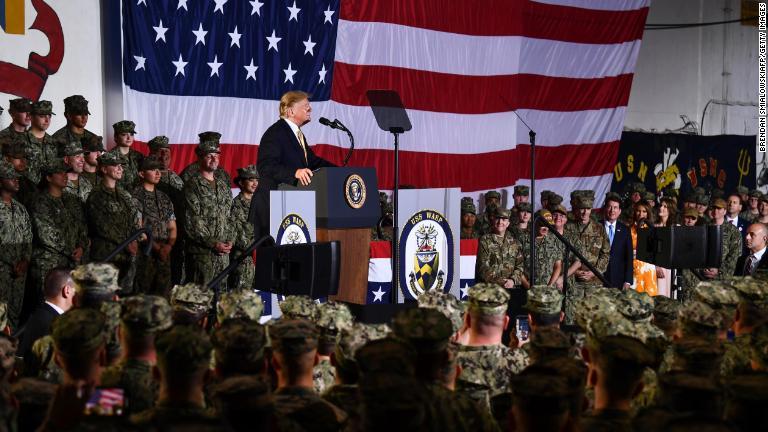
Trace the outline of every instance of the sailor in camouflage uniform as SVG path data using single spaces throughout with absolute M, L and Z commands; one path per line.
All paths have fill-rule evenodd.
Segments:
M 578 219 L 567 224 L 565 229 L 566 237 L 569 241 L 600 273 L 604 273 L 607 267 L 610 254 L 610 244 L 605 230 L 600 223 L 592 219 L 591 215 L 594 200 L 587 195 L 576 200 L 574 209 L 577 213 Z M 574 302 L 588 294 L 589 290 L 602 285 L 600 279 L 574 257 L 569 267 L 562 265 L 568 272 L 560 277 L 569 277 L 565 302 L 566 324 L 572 324 L 574 319 Z
M 254 239 L 254 226 L 248 219 L 252 199 L 259 185 L 259 174 L 256 164 L 243 168 L 239 168 L 235 181 L 241 188 L 240 193 L 233 199 L 230 217 L 233 235 L 233 242 L 232 255 L 237 257 L 241 255 Z M 255 271 L 255 267 L 252 257 L 246 257 L 234 271 L 229 276 L 228 286 L 233 290 L 253 290 Z
M 157 384 L 154 380 L 152 374 L 153 362 L 146 360 L 146 354 L 154 351 L 154 335 L 166 330 L 172 326 L 171 309 L 166 299 L 158 296 L 140 294 L 120 300 L 121 307 L 120 314 L 121 338 L 126 351 L 121 360 L 115 365 L 103 370 L 101 377 L 101 386 L 106 387 L 116 387 L 124 389 L 126 398 L 131 402 L 126 409 L 126 414 L 137 413 L 153 407 L 157 398 Z M 150 339 L 152 341 L 143 343 L 145 351 L 131 352 L 132 347 L 136 346 L 132 341 L 140 341 Z
M 735 337 L 733 341 L 725 344 L 725 351 L 723 361 L 721 365 L 721 373 L 723 377 L 729 378 L 733 376 L 751 371 L 751 342 L 754 330 L 763 322 L 768 321 L 768 284 L 751 277 L 735 277 L 729 281 L 738 295 L 737 318 L 733 326 Z
M 469 289 L 467 318 L 470 336 L 467 344 L 460 347 L 457 357 L 463 373 L 457 378 L 456 390 L 470 396 L 478 402 L 490 408 L 490 398 L 498 394 L 510 392 L 512 375 L 520 372 L 527 363 L 526 353 L 520 350 L 513 350 L 501 344 L 501 337 L 509 321 L 506 314 L 510 296 L 506 290 L 493 283 L 479 283 Z
M 33 103 L 31 111 L 32 117 L 32 123 L 30 128 L 26 133 L 24 141 L 28 162 L 28 171 L 29 177 L 35 184 L 39 183 L 41 176 L 41 169 L 59 158 L 57 144 L 54 140 L 46 131 L 50 125 L 51 117 L 53 115 L 51 102 L 43 100 Z
M 530 203 L 526 202 L 522 202 L 510 211 L 510 221 L 511 225 L 506 234 L 513 236 L 516 240 L 522 244 L 530 244 L 530 230 L 532 225 L 531 221 L 532 211 L 532 207 Z
M 6 303 L 8 308 L 8 320 L 12 329 L 16 329 L 18 325 L 18 320 L 21 310 L 27 273 L 32 251 L 32 226 L 28 212 L 22 204 L 14 199 L 14 195 L 18 191 L 19 185 L 18 180 L 19 176 L 11 165 L 3 161 L 0 164 L 0 243 L 2 247 L 0 251 L 0 301 Z
M 202 143 L 213 143 L 217 149 L 220 145 L 221 134 L 213 131 L 206 131 L 198 134 L 199 140 L 198 148 L 204 144 Z M 183 169 L 180 175 L 181 179 L 186 183 L 193 177 L 200 172 L 200 166 L 198 162 L 194 162 Z M 214 171 L 215 178 L 231 186 L 231 179 L 228 173 L 221 167 L 217 167 Z
M 319 332 L 318 352 L 319 358 L 318 364 L 314 366 L 313 373 L 314 388 L 317 393 L 321 395 L 332 386 L 335 382 L 336 377 L 335 370 L 331 363 L 330 355 L 334 350 L 339 333 L 343 329 L 347 328 L 353 324 L 354 319 L 347 305 L 334 301 L 328 301 L 317 306 L 317 313 L 318 317 L 316 322 Z
M 135 123 L 128 120 L 123 120 L 113 124 L 114 138 L 116 146 L 106 153 L 117 155 L 121 155 L 125 160 L 123 176 L 118 181 L 118 185 L 128 191 L 132 190 L 140 181 L 138 174 L 144 155 L 130 147 L 134 144 L 135 127 Z
M 510 236 L 506 235 L 510 214 L 508 210 L 501 208 L 496 208 L 493 216 L 494 231 L 481 237 L 479 243 L 476 268 L 476 281 L 494 283 L 509 289 L 517 285 L 522 285 L 526 283 L 523 269 L 524 259 L 520 243 Z
M 740 218 L 745 220 L 750 223 L 754 222 L 759 216 L 758 206 L 760 197 L 763 195 L 759 190 L 751 190 L 748 194 L 748 199 L 744 203 L 744 208 L 739 215 Z
M 153 157 L 144 158 L 140 167 L 139 176 L 143 182 L 132 191 L 133 206 L 139 211 L 142 222 L 152 230 L 152 243 L 150 256 L 140 254 L 137 258 L 137 269 L 136 288 L 139 292 L 159 295 L 167 298 L 171 285 L 171 252 L 177 239 L 177 231 L 176 218 L 173 205 L 169 197 L 158 188 L 162 163 Z
M 553 285 L 562 272 L 563 247 L 561 242 L 553 235 L 549 233 L 548 227 L 535 224 L 537 228 L 536 245 L 536 258 L 534 261 L 535 283 L 541 285 Z M 524 270 L 528 281 L 532 282 L 528 274 L 530 270 L 530 239 L 525 235 L 521 240 L 522 249 L 525 262 Z M 541 210 L 539 215 L 551 224 L 553 223 L 552 214 L 547 210 Z
M 82 148 L 83 148 L 84 163 L 82 175 L 80 176 L 86 179 L 94 186 L 100 182 L 100 175 L 98 167 L 98 157 L 105 152 L 102 137 L 95 136 L 90 139 L 85 139 L 81 141 Z
M 47 191 L 38 195 L 32 210 L 32 220 L 35 232 L 35 239 L 31 274 L 36 291 L 36 300 L 42 301 L 42 292 L 45 278 L 49 271 L 56 267 L 72 267 L 80 264 L 88 244 L 86 221 L 82 205 L 78 198 L 63 192 L 67 182 L 67 172 L 69 168 L 60 160 L 43 168 L 42 173 L 47 184 Z
M 720 268 L 716 269 L 704 269 L 702 272 L 707 279 L 725 279 L 730 278 L 734 274 L 736 267 L 736 262 L 742 253 L 742 236 L 738 229 L 730 223 L 726 222 L 725 217 L 727 204 L 721 197 L 713 200 L 711 207 L 710 205 L 711 224 L 721 226 L 722 234 L 722 260 Z
M 63 145 L 60 150 L 60 154 L 64 157 L 64 162 L 70 169 L 67 174 L 68 178 L 67 185 L 63 192 L 73 195 L 78 198 L 82 204 L 86 203 L 88 196 L 93 189 L 93 184 L 82 175 L 84 166 L 84 152 L 79 141 L 72 141 Z
M 485 209 L 482 215 L 479 215 L 475 224 L 475 231 L 481 236 L 490 232 L 491 232 L 491 217 L 495 208 L 500 207 L 501 205 L 501 195 L 497 190 L 487 191 L 484 197 L 485 201 Z
M 0 131 L 0 139 L 4 139 L 7 138 L 13 141 L 24 140 L 26 131 L 31 122 L 31 118 L 30 114 L 33 102 L 26 98 L 10 99 L 8 111 L 12 119 L 12 123 L 6 128 Z
M 29 176 L 27 160 L 26 156 L 25 145 L 23 141 L 6 141 L 2 149 L 2 153 L 4 157 L 3 161 L 11 165 L 14 170 L 19 176 L 18 180 L 19 184 L 19 190 L 16 194 L 16 199 L 30 211 L 34 200 L 38 192 L 37 185 L 30 180 Z
M 59 143 L 81 142 L 85 139 L 88 140 L 96 135 L 85 128 L 87 124 L 90 113 L 88 107 L 88 101 L 81 95 L 72 95 L 63 100 L 65 108 L 64 115 L 68 123 L 52 135 L 54 140 Z
M 86 213 L 88 217 L 91 242 L 91 258 L 95 261 L 100 261 L 107 257 L 110 252 L 141 226 L 140 214 L 134 203 L 130 194 L 117 183 L 124 173 L 123 168 L 127 160 L 117 152 L 106 152 L 99 157 L 99 163 L 102 174 L 101 182 L 94 189 L 86 202 Z M 120 271 L 120 285 L 124 293 L 132 293 L 135 274 L 136 256 L 138 252 L 138 242 L 132 242 L 111 261 Z
M 477 211 L 475 205 L 470 197 L 464 197 L 461 201 L 461 230 L 460 239 L 477 239 L 481 236 L 475 229 L 475 224 L 477 220 Z
M 215 141 L 203 141 L 195 150 L 199 159 L 197 172 L 189 176 L 184 188 L 185 206 L 185 251 L 186 265 L 185 269 L 187 282 L 206 284 L 229 264 L 229 255 L 233 246 L 231 224 L 229 218 L 232 202 L 230 184 L 221 177 L 214 175 L 219 164 L 220 149 Z M 226 291 L 226 282 L 222 281 L 220 288 Z

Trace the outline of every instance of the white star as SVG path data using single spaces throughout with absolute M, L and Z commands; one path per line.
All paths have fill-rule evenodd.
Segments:
M 325 16 L 324 20 L 324 24 L 325 22 L 333 24 L 332 21 L 332 16 L 335 12 L 330 9 L 330 3 L 328 7 L 324 12 L 323 12 Z
M 293 77 L 296 73 L 297 71 L 292 69 L 292 66 L 290 62 L 288 68 L 283 70 L 283 71 L 286 75 L 284 82 L 285 83 L 289 81 L 292 83 L 294 83 Z
M 251 15 L 258 14 L 260 17 L 260 8 L 265 4 L 257 0 L 251 0 L 250 3 L 252 7 L 252 10 Z
M 277 43 L 283 38 L 276 37 L 275 31 L 274 29 L 271 35 L 265 38 L 268 40 L 269 44 L 267 51 L 268 51 L 273 48 L 277 53 L 278 51 Z
M 157 42 L 161 39 L 165 42 L 166 42 L 165 33 L 167 32 L 168 28 L 163 26 L 162 19 L 161 19 L 157 27 L 153 26 L 153 28 L 156 33 L 156 37 L 155 41 Z
M 241 46 L 239 45 L 242 34 L 238 33 L 238 30 L 236 25 L 235 28 L 233 32 L 227 34 L 231 37 L 231 42 L 230 47 L 236 45 L 239 47 Z
M 327 71 L 323 62 L 321 70 L 318 72 L 319 76 L 319 80 L 318 84 L 321 83 L 325 83 L 325 80 Z
M 468 292 L 469 287 L 469 283 L 467 282 L 463 288 L 460 288 L 460 300 L 466 297 Z
M 179 74 L 183 74 L 181 75 L 185 76 L 185 69 L 184 69 L 188 63 L 184 61 L 181 54 L 180 53 L 178 61 L 173 61 L 172 63 L 176 68 L 175 75 L 173 76 L 177 76 Z
M 296 1 L 294 0 L 294 2 L 292 6 L 286 8 L 290 11 L 289 21 L 292 20 L 296 20 L 298 23 L 298 14 L 301 10 L 302 9 L 296 7 Z
M 215 4 L 214 13 L 217 11 L 220 11 L 223 15 L 224 13 L 224 4 L 226 4 L 228 0 L 214 0 Z
M 310 53 L 308 54 L 313 55 L 314 55 L 313 50 L 316 44 L 317 43 L 312 42 L 311 38 L 311 34 L 310 34 L 307 41 L 303 41 L 304 47 L 305 45 L 305 50 L 304 54 Z
M 177 10 L 181 9 L 182 7 L 186 10 L 188 11 L 187 5 L 187 1 L 189 0 L 178 0 Z
M 192 31 L 196 38 L 195 45 L 196 45 L 201 42 L 204 46 L 205 44 L 205 37 L 208 32 L 203 29 L 202 24 L 201 22 L 198 29 Z
M 377 291 L 372 291 L 372 294 L 374 294 L 374 302 L 382 302 L 385 291 L 383 291 L 381 286 L 380 285 Z
M 218 63 L 217 55 L 215 55 L 214 61 L 206 64 L 211 68 L 211 72 L 210 77 L 213 77 L 214 75 L 219 76 L 219 69 L 223 63 L 219 62 Z
M 258 68 L 258 66 L 253 65 L 253 58 L 252 58 L 249 65 L 244 66 L 244 67 L 247 71 L 246 82 L 249 78 L 253 78 L 254 81 L 256 81 L 256 77 L 255 74 Z
M 137 6 L 143 4 L 147 7 L 146 0 L 138 0 L 137 2 Z
M 135 71 L 137 71 L 140 69 L 146 70 L 145 66 L 146 58 L 141 56 L 133 56 L 137 63 L 136 68 L 135 66 Z

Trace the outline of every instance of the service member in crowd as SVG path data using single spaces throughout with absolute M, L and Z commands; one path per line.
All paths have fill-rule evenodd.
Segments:
M 134 136 L 136 133 L 134 122 L 127 120 L 123 120 L 113 124 L 115 146 L 108 153 L 122 156 L 126 162 L 123 165 L 123 175 L 117 182 L 119 186 L 128 191 L 133 190 L 140 180 L 138 174 L 144 155 L 132 148 L 134 141 Z
M 43 100 L 32 103 L 31 112 L 31 125 L 24 138 L 25 149 L 28 161 L 28 170 L 30 178 L 36 185 L 40 181 L 42 168 L 49 165 L 59 158 L 58 146 L 54 139 L 46 132 L 50 126 L 51 116 L 55 115 L 52 111 L 52 105 L 50 101 Z
M 24 140 L 24 135 L 31 122 L 31 117 L 32 101 L 26 98 L 10 99 L 8 112 L 11 117 L 12 122 L 8 127 L 0 131 L 0 139 L 8 138 L 12 141 Z
M 83 140 L 88 140 L 95 136 L 92 132 L 86 129 L 90 113 L 88 107 L 88 101 L 81 95 L 73 95 L 63 99 L 65 109 L 64 114 L 67 124 L 52 135 L 55 141 L 63 144 L 73 142 L 83 142 Z
M 70 141 L 60 147 L 60 153 L 63 158 L 64 163 L 70 168 L 67 174 L 68 179 L 67 186 L 63 191 L 74 196 L 84 205 L 94 185 L 86 178 L 82 174 L 85 166 L 84 151 L 79 141 Z
M 479 241 L 478 252 L 476 263 L 476 281 L 497 284 L 507 289 L 517 286 L 525 286 L 528 282 L 524 274 L 524 259 L 522 251 L 522 245 L 510 235 L 506 235 L 510 222 L 510 211 L 498 206 L 494 211 L 492 220 L 493 231 L 482 236 Z

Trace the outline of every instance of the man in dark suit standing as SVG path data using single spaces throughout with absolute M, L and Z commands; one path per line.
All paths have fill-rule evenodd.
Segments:
M 38 339 L 51 333 L 51 324 L 54 318 L 72 308 L 75 289 L 69 268 L 55 268 L 48 273 L 45 281 L 43 294 L 45 302 L 39 305 L 29 318 L 20 337 L 19 346 L 17 352 L 24 358 L 28 358 L 34 343 Z
M 768 241 L 768 227 L 761 223 L 754 223 L 748 227 L 746 237 L 746 242 L 749 253 L 738 258 L 734 274 L 736 276 L 752 276 L 759 270 L 768 269 L 768 255 L 765 254 Z
M 627 226 L 617 220 L 621 214 L 621 200 L 620 195 L 610 192 L 606 196 L 604 206 L 604 219 L 603 223 L 611 246 L 608 266 L 604 276 L 610 283 L 610 287 L 621 288 L 629 288 L 633 282 L 633 249 L 631 235 Z
M 262 198 L 258 200 L 253 200 L 249 220 L 260 225 L 260 232 L 268 232 L 269 208 L 269 191 L 276 190 L 279 184 L 302 185 L 308 185 L 313 175 L 313 170 L 323 167 L 330 167 L 337 166 L 328 161 L 315 155 L 302 131 L 301 127 L 310 122 L 312 110 L 307 93 L 299 91 L 289 91 L 281 97 L 279 108 L 280 119 L 267 129 L 261 139 L 257 161 L 258 170 L 261 176 L 261 185 L 259 189 Z M 261 208 L 255 208 L 257 202 L 262 203 Z
M 741 197 L 736 191 L 728 197 L 725 219 L 726 222 L 731 224 L 738 229 L 739 232 L 742 237 L 742 242 L 743 246 L 742 255 L 745 255 L 749 253 L 746 243 L 747 228 L 749 227 L 750 222 L 740 216 L 743 206 Z

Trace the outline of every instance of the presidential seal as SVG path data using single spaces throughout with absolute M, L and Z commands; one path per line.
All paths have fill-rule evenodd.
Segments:
M 454 245 L 453 234 L 447 221 L 443 215 L 438 212 L 430 210 L 423 210 L 413 215 L 408 221 L 403 229 L 399 245 L 400 264 L 399 269 L 399 281 L 400 287 L 407 298 L 416 299 L 420 293 L 431 290 L 441 290 L 446 291 L 450 289 L 454 273 Z
M 297 214 L 292 213 L 285 216 L 280 225 L 276 238 L 276 244 L 278 245 L 310 243 L 312 241 L 306 222 Z
M 352 174 L 347 179 L 345 183 L 345 198 L 348 205 L 355 209 L 359 209 L 364 205 L 366 198 L 366 186 L 361 176 L 357 174 Z

